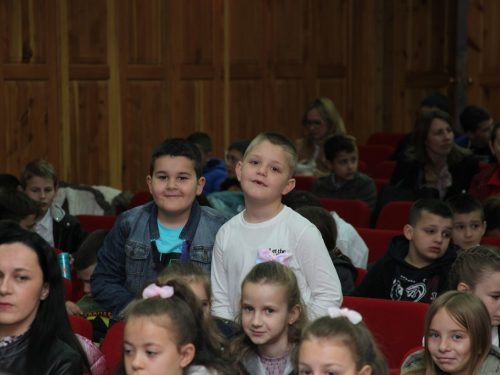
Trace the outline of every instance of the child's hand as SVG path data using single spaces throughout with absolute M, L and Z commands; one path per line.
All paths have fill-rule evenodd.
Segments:
M 70 315 L 76 315 L 81 316 L 83 315 L 83 311 L 74 303 L 70 301 L 66 301 L 65 303 L 67 312 Z

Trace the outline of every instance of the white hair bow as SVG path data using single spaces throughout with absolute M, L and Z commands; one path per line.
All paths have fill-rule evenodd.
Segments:
M 356 311 L 347 309 L 348 308 L 343 308 L 341 309 L 336 307 L 332 307 L 328 309 L 328 313 L 331 318 L 344 317 L 346 317 L 351 323 L 356 325 L 357 324 L 362 321 L 362 317 L 361 314 Z
M 174 293 L 174 288 L 171 286 L 165 286 L 161 287 L 156 284 L 152 283 L 154 284 L 151 284 L 143 290 L 142 297 L 145 299 L 158 296 L 165 299 L 168 298 L 172 297 Z

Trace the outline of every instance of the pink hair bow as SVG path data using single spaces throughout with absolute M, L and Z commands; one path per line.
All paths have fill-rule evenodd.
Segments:
M 362 318 L 361 314 L 353 310 L 348 310 L 350 309 L 344 308 L 340 309 L 340 308 L 333 307 L 328 309 L 328 313 L 331 318 L 344 317 L 346 317 L 351 323 L 356 325 L 357 324 L 362 321 Z
M 142 297 L 146 299 L 149 298 L 156 297 L 158 296 L 162 298 L 169 298 L 173 296 L 174 292 L 174 288 L 171 286 L 165 286 L 161 287 L 156 284 L 152 283 L 154 284 L 151 284 L 143 290 Z
M 257 253 L 256 264 L 260 263 L 269 262 L 271 261 L 280 263 L 288 267 L 290 266 L 289 262 L 291 258 L 291 254 L 285 253 L 280 254 L 278 255 L 274 255 L 270 250 L 266 249 L 259 249 L 258 248 Z

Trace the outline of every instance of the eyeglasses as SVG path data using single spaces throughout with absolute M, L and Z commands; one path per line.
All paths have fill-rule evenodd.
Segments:
M 307 121 L 303 121 L 302 125 L 306 127 L 319 127 L 323 125 L 325 121 L 319 120 L 310 121 L 306 120 Z

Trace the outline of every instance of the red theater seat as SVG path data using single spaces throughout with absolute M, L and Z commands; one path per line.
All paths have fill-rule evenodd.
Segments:
M 392 237 L 403 234 L 402 229 L 398 231 L 394 230 L 384 230 L 364 228 L 356 228 L 357 232 L 362 238 L 369 250 L 368 257 L 368 263 L 372 263 L 377 261 L 387 251 L 389 243 Z
M 396 161 L 383 161 L 376 166 L 374 171 L 373 174 L 373 178 L 386 179 L 390 180 L 391 177 L 394 169 L 396 165 Z
M 296 180 L 295 188 L 293 189 L 298 190 L 310 192 L 312 191 L 312 185 L 315 179 L 315 177 L 311 176 L 296 176 L 292 177 Z
M 363 201 L 357 200 L 341 199 L 319 198 L 323 207 L 329 211 L 334 211 L 343 219 L 355 227 L 366 228 L 370 227 L 370 209 L 367 203 Z
M 382 208 L 377 220 L 375 228 L 377 229 L 398 230 L 402 230 L 405 225 L 408 224 L 409 214 L 411 208 L 414 202 L 400 201 L 396 201 L 388 203 Z
M 124 322 L 117 322 L 111 326 L 108 330 L 100 348 L 101 351 L 104 355 L 108 364 L 110 374 L 114 374 L 117 368 L 121 362 L 123 358 L 123 348 L 124 326 Z
M 361 282 L 366 275 L 368 271 L 367 270 L 362 268 L 356 267 L 357 271 L 358 271 L 356 279 L 354 281 L 354 286 L 357 287 Z
M 108 230 L 108 231 L 112 229 L 117 218 L 117 216 L 99 215 L 76 215 L 75 217 L 81 222 L 82 228 L 86 230 L 91 233 L 97 230 L 101 229 Z
M 141 191 L 136 193 L 135 193 L 131 200 L 128 208 L 130 209 L 148 203 L 151 199 L 151 195 L 149 191 Z
M 387 161 L 389 156 L 394 152 L 395 148 L 390 146 L 384 145 L 358 145 L 359 159 L 365 162 L 367 167 L 366 173 L 372 177 L 376 167 L 383 161 Z
M 380 132 L 376 133 L 373 133 L 369 138 L 367 142 L 367 145 L 386 145 L 394 147 L 396 147 L 400 141 L 406 134 L 407 133 L 395 133 Z
M 74 333 L 78 334 L 92 341 L 93 335 L 93 330 L 92 325 L 90 321 L 82 317 L 74 315 L 68 315 L 69 321 Z

